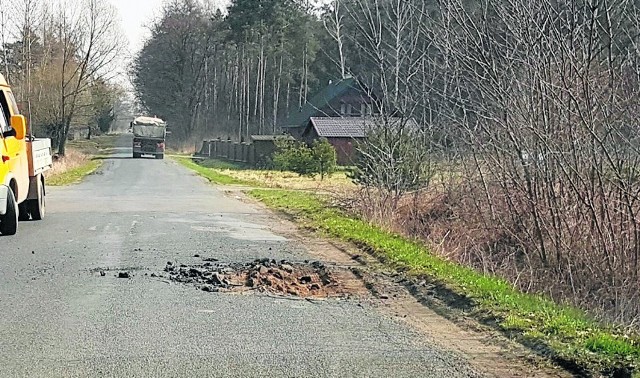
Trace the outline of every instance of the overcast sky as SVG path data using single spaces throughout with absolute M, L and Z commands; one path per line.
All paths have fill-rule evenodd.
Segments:
M 129 40 L 131 52 L 135 53 L 142 47 L 144 39 L 148 36 L 148 30 L 144 25 L 150 23 L 161 14 L 161 10 L 164 0 L 111 0 L 111 2 L 119 11 L 122 24 L 122 28 Z
M 123 61 L 123 67 L 121 67 L 121 73 L 118 80 L 123 84 L 128 85 L 128 77 L 126 73 L 131 59 L 142 47 L 146 38 L 150 36 L 148 25 L 161 16 L 162 7 L 167 0 L 110 0 L 111 4 L 118 9 L 123 31 L 128 39 L 129 43 L 128 49 L 130 54 Z M 228 0 L 209 0 L 213 2 L 224 5 L 228 3 Z
M 134 55 L 143 45 L 144 41 L 149 35 L 147 25 L 151 24 L 154 20 L 160 16 L 163 5 L 167 0 L 109 0 L 119 11 L 122 22 L 122 27 L 130 42 L 130 50 Z M 226 0 L 209 0 L 215 3 L 224 5 L 229 2 Z

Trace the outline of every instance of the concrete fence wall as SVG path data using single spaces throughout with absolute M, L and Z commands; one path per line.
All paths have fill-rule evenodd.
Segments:
M 247 164 L 251 165 L 255 165 L 255 145 L 248 143 L 240 143 L 227 140 L 222 140 L 217 139 L 213 140 L 205 140 L 200 150 L 197 154 L 198 157 L 205 157 L 214 159 L 218 159 Z

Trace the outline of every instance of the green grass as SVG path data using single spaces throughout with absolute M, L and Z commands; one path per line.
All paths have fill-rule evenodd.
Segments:
M 54 162 L 53 169 L 47 174 L 47 185 L 54 186 L 63 186 L 78 183 L 86 176 L 96 171 L 102 164 L 102 158 L 109 155 L 115 146 L 117 135 L 102 135 L 93 137 L 89 140 L 85 139 L 79 139 L 67 142 L 66 149 L 66 155 L 61 159 Z
M 337 172 L 323 179 L 318 174 L 314 177 L 304 176 L 291 172 L 283 171 L 260 169 L 253 168 L 241 163 L 233 162 L 229 162 L 217 159 L 203 159 L 195 161 L 184 156 L 171 156 L 176 159 L 181 158 L 186 158 L 181 163 L 203 175 L 210 178 L 214 182 L 224 184 L 223 180 L 235 179 L 237 183 L 256 187 L 267 188 L 295 190 L 306 190 L 316 192 L 346 192 L 356 190 L 355 186 L 347 176 L 346 171 Z
M 75 168 L 71 169 L 55 174 L 50 175 L 47 179 L 47 185 L 52 186 L 62 186 L 74 184 L 79 182 L 86 176 L 96 171 L 101 165 L 103 162 L 97 159 L 92 159 Z
M 448 289 L 471 300 L 474 306 L 474 314 L 483 319 L 494 319 L 498 327 L 524 341 L 549 347 L 556 356 L 590 369 L 597 370 L 623 366 L 635 368 L 640 360 L 640 337 L 636 335 L 627 335 L 622 331 L 596 322 L 583 311 L 567 306 L 562 306 L 543 296 L 523 293 L 517 290 L 508 282 L 498 277 L 485 275 L 432 254 L 423 243 L 387 231 L 331 206 L 327 198 L 306 190 L 270 189 L 259 180 L 246 181 L 222 173 L 235 174 L 241 167 L 234 164 L 213 160 L 196 163 L 187 158 L 177 158 L 180 163 L 212 181 L 219 184 L 239 184 L 265 188 L 250 190 L 249 194 L 272 208 L 293 216 L 300 222 L 329 236 L 358 245 L 382 258 L 391 266 L 406 269 L 414 276 L 427 276 L 443 285 Z
M 600 325 L 578 309 L 559 305 L 546 298 L 517 291 L 506 281 L 497 277 L 487 276 L 434 255 L 420 242 L 412 241 L 350 216 L 328 205 L 326 200 L 314 194 L 296 191 L 255 189 L 248 193 L 273 208 L 294 216 L 333 237 L 359 245 L 382 257 L 392 265 L 409 269 L 410 274 L 426 275 L 445 285 L 449 289 L 472 300 L 475 305 L 476 313 L 495 318 L 503 330 L 518 333 L 524 340 L 546 344 L 560 357 L 594 369 L 635 365 L 640 359 L 640 338 L 627 336 L 615 329 Z
M 216 159 L 206 159 L 201 161 L 198 165 L 202 167 L 207 168 L 219 170 L 241 170 L 246 168 L 245 166 L 234 163 Z
M 211 167 L 207 167 L 198 164 L 192 161 L 191 158 L 185 157 L 173 157 L 177 162 L 186 167 L 194 171 L 209 180 L 210 182 L 221 185 L 245 185 L 256 186 L 251 182 L 242 180 L 220 173 Z

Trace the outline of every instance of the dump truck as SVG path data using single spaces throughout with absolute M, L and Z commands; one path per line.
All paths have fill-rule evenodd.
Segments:
M 53 165 L 51 149 L 51 139 L 35 138 L 27 133 L 27 124 L 26 119 L 20 112 L 10 87 L 4 77 L 0 74 L 0 235 L 13 235 L 17 233 L 19 220 L 42 220 L 45 215 L 45 197 L 46 193 L 45 182 L 45 174 Z
M 140 158 L 144 155 L 154 155 L 156 159 L 163 159 L 165 151 L 165 143 L 167 132 L 167 124 L 161 119 L 153 117 L 137 117 L 130 125 L 131 133 L 132 131 L 134 137 L 133 142 L 133 158 Z

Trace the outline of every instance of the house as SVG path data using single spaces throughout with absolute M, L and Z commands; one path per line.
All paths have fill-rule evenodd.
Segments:
M 308 126 L 309 122 L 312 117 L 357 117 L 369 115 L 374 115 L 376 108 L 375 104 L 376 100 L 375 95 L 371 93 L 364 84 L 352 77 L 347 78 L 331 83 L 319 93 L 306 103 L 299 111 L 291 113 L 282 127 L 283 131 L 297 139 L 301 138 L 302 134 Z
M 310 144 L 314 141 L 320 138 L 326 138 L 331 145 L 335 148 L 337 156 L 337 161 L 339 165 L 353 165 L 356 158 L 358 143 L 364 140 L 369 132 L 383 123 L 382 119 L 378 117 L 311 117 L 304 129 L 300 138 Z M 407 127 L 417 131 L 418 125 L 413 119 L 405 120 L 398 118 L 388 118 L 386 127 L 396 128 L 403 127 Z
M 366 127 L 364 118 L 360 117 L 311 117 L 302 134 L 301 138 L 309 143 L 320 138 L 326 138 L 331 145 L 335 148 L 337 156 L 337 161 L 339 165 L 352 165 L 356 158 L 355 154 L 358 142 L 364 139 L 366 135 Z

